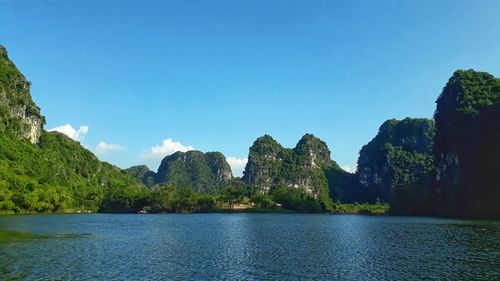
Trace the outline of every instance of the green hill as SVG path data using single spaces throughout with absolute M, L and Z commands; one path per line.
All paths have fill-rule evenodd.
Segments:
M 43 131 L 44 117 L 40 115 L 40 110 L 32 100 L 29 89 L 30 84 L 10 60 L 4 48 L 0 46 L 0 212 L 60 212 L 81 210 L 104 211 L 130 211 L 134 209 L 138 197 L 144 196 L 144 186 L 130 175 L 107 163 L 99 161 L 94 154 L 75 141 L 61 133 Z

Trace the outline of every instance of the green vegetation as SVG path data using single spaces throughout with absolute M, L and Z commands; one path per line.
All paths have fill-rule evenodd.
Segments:
M 180 213 L 187 213 L 208 211 L 214 208 L 216 204 L 215 198 L 213 196 L 201 193 L 191 188 L 177 188 L 173 186 L 166 185 L 164 186 L 160 186 L 154 189 L 149 195 L 148 205 L 143 209 L 149 212 L 153 212 L 157 213 L 161 212 Z
M 429 199 L 429 190 L 435 169 L 432 154 L 432 147 L 435 128 L 433 121 L 428 119 L 417 119 L 407 118 L 400 121 L 392 119 L 385 122 L 380 128 L 377 136 L 361 149 L 358 161 L 358 176 L 360 185 L 358 193 L 360 193 L 357 199 L 360 202 L 383 202 L 392 204 L 391 212 L 403 214 L 421 214 L 430 212 Z
M 141 181 L 146 185 L 150 187 L 161 184 L 192 188 L 198 191 L 209 193 L 213 193 L 218 191 L 232 179 L 232 174 L 231 169 L 223 154 L 219 152 L 209 152 L 205 153 L 198 151 L 194 151 L 182 152 L 178 151 L 171 155 L 167 156 L 162 160 L 157 173 L 152 172 L 144 165 L 130 167 L 125 171 Z
M 79 210 L 87 210 L 98 211 L 103 206 L 109 205 L 107 201 L 112 198 L 113 192 L 128 196 L 144 188 L 138 181 L 119 169 L 109 164 L 101 162 L 89 151 L 76 142 L 62 134 L 53 132 L 44 132 L 41 137 L 39 145 L 34 145 L 26 140 L 21 140 L 14 136 L 7 134 L 0 134 L 0 212 L 5 213 L 34 212 L 69 212 Z
M 221 153 L 215 152 L 203 153 L 199 151 L 189 151 L 187 152 L 177 152 L 164 158 L 161 163 L 155 178 L 155 182 L 185 187 L 190 187 L 202 192 L 212 193 L 225 184 L 225 181 L 231 179 L 231 170 L 224 157 Z
M 141 181 L 147 186 L 151 186 L 155 185 L 154 179 L 155 175 L 156 174 L 147 167 L 148 166 L 142 165 L 137 165 L 123 170 L 135 178 Z
M 58 239 L 56 240 L 65 239 L 71 239 L 87 237 L 90 234 L 75 234 L 71 233 L 53 234 L 39 234 L 28 232 L 14 231 L 10 230 L 0 229 L 0 244 L 6 243 L 21 242 L 28 242 L 37 239 Z
M 17 242 L 42 238 L 45 236 L 37 235 L 32 233 L 6 230 L 0 230 L 0 244 L 6 243 Z
M 431 212 L 429 187 L 430 188 L 432 182 L 435 168 L 432 156 L 427 154 L 421 153 L 414 151 L 409 152 L 404 150 L 400 147 L 394 147 L 390 144 L 386 144 L 387 154 L 387 158 L 391 165 L 390 175 L 388 176 L 390 180 L 389 183 L 391 195 L 391 212 L 398 214 L 428 214 Z
M 182 213 L 218 211 L 233 211 L 234 205 L 243 205 L 238 211 L 260 212 L 265 211 L 281 212 L 288 210 L 299 212 L 316 212 L 331 211 L 322 200 L 314 198 L 311 194 L 300 188 L 275 187 L 267 194 L 262 194 L 260 188 L 247 185 L 238 179 L 227 180 L 227 185 L 211 193 L 199 191 L 190 186 L 184 187 L 168 184 L 155 185 L 150 190 L 127 173 L 106 163 L 101 162 L 89 151 L 76 142 L 62 134 L 54 132 L 43 132 L 38 145 L 33 145 L 28 141 L 6 134 L 0 135 L 0 209 L 4 213 L 41 212 L 74 212 L 80 210 L 129 213 L 144 211 L 156 213 L 161 212 Z M 148 173 L 144 168 L 137 171 Z
M 363 203 L 359 203 L 355 202 L 355 203 L 346 204 L 336 203 L 334 204 L 334 208 L 333 213 L 357 214 L 390 214 L 390 204 L 375 203 L 377 204 Z
M 332 166 L 324 169 L 324 173 L 328 181 L 329 195 L 332 200 L 340 201 L 346 203 L 353 203 L 360 199 L 359 191 L 357 188 L 359 185 L 356 175 L 345 171 L 340 166 L 333 162 Z
M 482 109 L 500 103 L 500 79 L 495 78 L 493 75 L 485 72 L 477 72 L 473 70 L 458 70 L 453 75 L 448 82 L 442 94 L 438 99 L 438 108 L 450 110 L 457 115 L 461 115 L 474 117 L 479 115 Z M 450 101 L 450 98 L 454 98 L 454 100 L 450 107 L 446 107 L 445 102 Z M 439 110 L 437 114 L 441 113 Z
M 326 209 L 326 206 L 322 206 L 322 202 L 313 198 L 312 196 L 302 189 L 296 189 L 282 188 L 283 187 L 274 189 L 270 192 L 272 200 L 279 204 L 284 208 L 300 212 L 319 213 Z
M 198 191 L 190 187 L 179 187 L 164 184 L 154 186 L 151 190 L 140 189 L 126 190 L 126 192 L 116 192 L 109 188 L 110 194 L 106 194 L 105 199 L 101 207 L 101 211 L 108 212 L 128 212 L 132 213 L 142 211 L 150 213 L 183 213 L 206 212 L 286 212 L 292 211 L 297 212 L 315 213 L 324 212 L 325 207 L 322 205 L 321 201 L 314 198 L 304 190 L 300 189 L 293 189 L 281 187 L 275 188 L 267 194 L 261 194 L 259 190 L 254 187 L 241 184 L 237 185 L 227 186 L 215 193 L 209 194 Z

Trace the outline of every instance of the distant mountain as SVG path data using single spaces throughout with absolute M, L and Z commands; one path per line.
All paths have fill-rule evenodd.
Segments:
M 424 212 L 429 210 L 428 201 L 428 192 L 433 176 L 434 168 L 432 152 L 433 141 L 435 133 L 435 126 L 433 121 L 429 119 L 419 119 L 407 118 L 402 120 L 391 119 L 382 124 L 377 135 L 366 145 L 362 148 L 359 155 L 357 176 L 360 186 L 360 201 L 377 202 L 386 202 L 398 207 L 398 212 Z
M 460 70 L 455 72 L 446 85 L 436 102 L 437 106 L 434 118 L 435 118 L 437 130 L 434 147 L 434 156 L 436 164 L 436 181 L 435 192 L 439 203 L 438 208 L 441 214 L 466 217 L 500 217 L 500 79 L 484 72 L 478 72 L 471 70 Z
M 107 163 L 99 161 L 92 153 L 77 142 L 62 134 L 55 132 L 47 132 L 43 130 L 44 117 L 40 114 L 40 110 L 32 100 L 30 93 L 30 84 L 10 60 L 4 47 L 0 46 L 0 212 L 54 212 L 84 210 L 131 210 L 133 206 L 124 207 L 116 202 L 113 198 L 118 192 L 123 197 L 133 194 L 138 194 L 144 187 L 141 183 L 119 169 Z
M 155 173 L 149 169 L 146 165 L 136 165 L 138 166 L 133 166 L 124 170 L 124 171 L 142 182 L 147 186 L 153 186 L 155 183 Z
M 157 173 L 152 172 L 145 166 L 135 166 L 125 170 L 125 171 L 144 182 L 146 185 L 151 186 L 159 184 L 171 185 L 183 188 L 189 187 L 201 192 L 212 193 L 224 186 L 232 179 L 232 174 L 231 169 L 224 155 L 219 152 L 209 152 L 205 153 L 193 150 L 185 152 L 177 152 L 164 158 L 161 163 Z
M 311 134 L 305 134 L 298 143 L 295 148 L 291 149 L 283 147 L 269 135 L 265 135 L 257 139 L 249 150 L 248 162 L 245 168 L 242 180 L 247 184 L 259 188 L 263 194 L 270 192 L 273 188 L 283 187 L 293 189 L 301 189 L 320 201 L 326 209 L 332 209 L 332 201 L 329 196 L 329 190 L 327 172 L 336 169 L 340 172 L 343 172 L 334 161 L 330 157 L 331 152 L 325 142 L 315 137 Z M 336 177 L 337 173 L 330 173 L 331 177 Z

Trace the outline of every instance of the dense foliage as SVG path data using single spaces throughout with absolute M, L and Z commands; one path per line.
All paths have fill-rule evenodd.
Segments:
M 111 194 L 106 195 L 106 200 L 102 207 L 101 211 L 110 212 L 137 212 L 142 211 L 152 213 L 184 213 L 203 212 L 236 211 L 235 207 L 238 206 L 238 210 L 244 211 L 259 210 L 271 210 L 278 211 L 282 209 L 299 212 L 322 212 L 325 208 L 320 201 L 314 198 L 302 189 L 293 189 L 282 187 L 274 188 L 267 194 L 261 194 L 258 189 L 251 186 L 241 184 L 226 186 L 222 188 L 215 193 L 209 194 L 201 192 L 189 187 L 179 187 L 171 185 L 162 184 L 156 185 L 149 190 L 137 189 L 126 190 L 126 192 L 116 192 L 111 188 Z
M 311 195 L 302 189 L 291 189 L 282 187 L 274 189 L 270 192 L 272 200 L 281 205 L 285 208 L 288 209 L 301 212 L 314 212 L 318 213 L 324 211 L 327 206 L 322 206 L 322 202 L 313 198 Z
M 324 169 L 325 175 L 328 181 L 329 193 L 331 199 L 335 201 L 346 203 L 363 202 L 365 197 L 360 195 L 360 191 L 358 179 L 356 174 L 350 173 L 345 171 L 338 165 L 335 162 L 332 166 Z
M 432 147 L 435 130 L 434 121 L 427 119 L 417 119 L 407 118 L 400 121 L 392 119 L 387 121 L 381 126 L 377 135 L 366 145 L 361 149 L 358 161 L 358 177 L 360 185 L 358 192 L 359 196 L 358 200 L 364 202 L 385 202 L 390 203 L 394 206 L 393 211 L 400 213 L 424 213 L 430 211 L 428 204 L 422 204 L 428 200 L 430 184 L 433 177 L 434 167 L 432 153 Z M 408 204 L 413 201 L 419 204 Z
M 194 151 L 182 152 L 179 151 L 167 156 L 162 160 L 157 173 L 152 172 L 145 165 L 135 166 L 124 170 L 148 186 L 152 186 L 162 184 L 173 186 L 188 187 L 206 193 L 213 193 L 225 186 L 232 178 L 232 174 L 231 169 L 223 154 L 219 152 L 206 152 Z
M 214 192 L 219 188 L 224 185 L 225 181 L 230 179 L 232 176 L 230 167 L 227 163 L 224 156 L 220 153 L 216 152 L 203 153 L 199 151 L 190 151 L 186 152 L 177 152 L 164 158 L 159 167 L 155 179 L 156 183 L 164 183 L 172 185 L 194 188 L 196 190 L 206 192 Z
M 50 212 L 80 210 L 88 210 L 97 211 L 106 201 L 110 189 L 117 189 L 117 192 L 125 194 L 129 191 L 142 188 L 142 184 L 119 169 L 109 164 L 101 162 L 89 151 L 73 140 L 62 134 L 54 132 L 43 132 L 39 145 L 34 145 L 27 141 L 5 133 L 0 135 L 0 211 L 5 212 Z
M 149 195 L 149 200 L 148 204 L 145 208 L 146 211 L 151 212 L 160 212 L 183 213 L 199 212 L 212 210 L 216 205 L 216 200 L 214 196 L 202 193 L 191 188 L 178 188 L 168 185 L 162 185 L 154 188 Z
M 437 106 L 434 118 L 436 122 L 437 130 L 434 148 L 434 156 L 436 164 L 436 199 L 439 203 L 439 211 L 445 214 L 472 217 L 500 217 L 500 168 L 500 80 L 487 73 L 470 70 L 455 71 L 437 100 Z
M 141 181 L 147 186 L 153 186 L 155 183 L 154 179 L 156 174 L 152 171 L 145 165 L 137 165 L 123 170 L 135 178 Z

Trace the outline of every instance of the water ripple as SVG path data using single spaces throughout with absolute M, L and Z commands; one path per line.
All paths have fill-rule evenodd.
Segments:
M 373 216 L 277 214 L 204 214 L 182 215 L 95 215 L 12 216 L 0 218 L 0 228 L 32 232 L 43 235 L 59 235 L 54 239 L 40 239 L 0 245 L 0 279 L 46 280 L 281 280 L 500 280 L 500 237 L 499 224 L 494 222 L 473 222 L 430 218 Z

